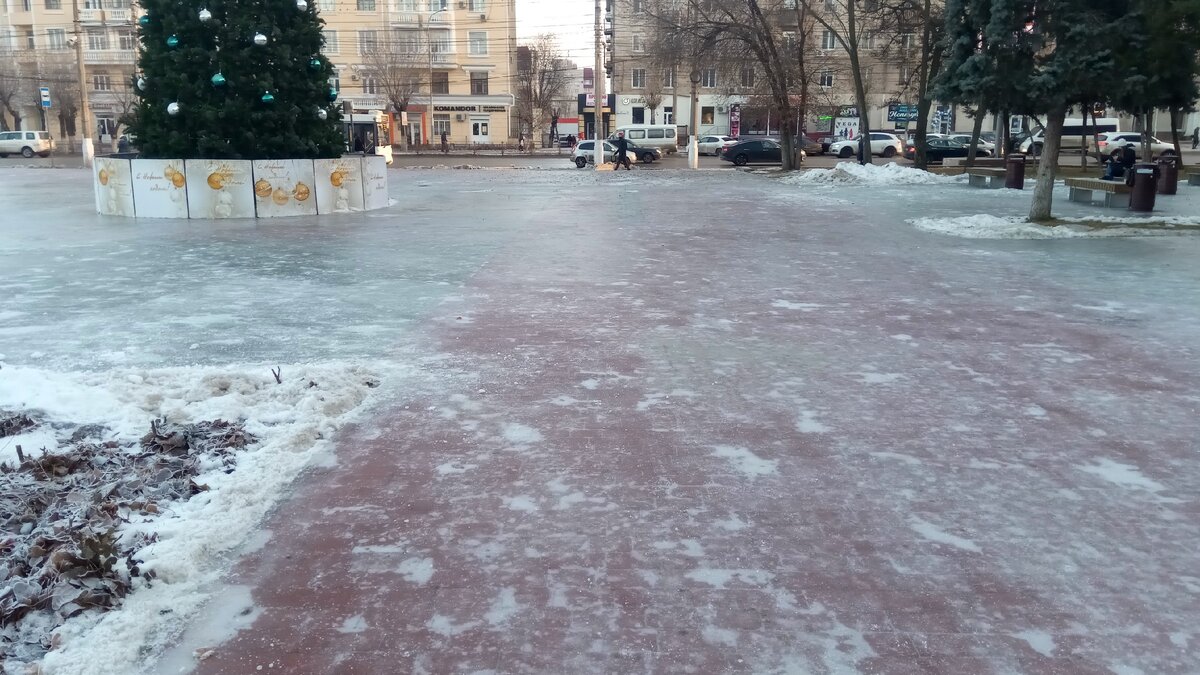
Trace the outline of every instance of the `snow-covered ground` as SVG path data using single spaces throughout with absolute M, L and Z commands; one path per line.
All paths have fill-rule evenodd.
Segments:
M 208 223 L 106 219 L 90 213 L 86 173 L 0 171 L 0 201 L 23 206 L 0 218 L 0 411 L 36 411 L 43 425 L 0 442 L 0 460 L 13 462 L 16 446 L 53 449 L 78 425 L 101 424 L 111 440 L 134 444 L 156 416 L 178 421 L 242 420 L 259 441 L 239 455 L 236 471 L 204 474 L 210 491 L 124 527 L 124 537 L 152 530 L 160 538 L 140 555 L 159 578 L 111 613 L 86 612 L 66 622 L 45 665 L 49 674 L 164 672 L 154 659 L 199 615 L 169 666 L 241 673 L 299 657 L 288 673 L 333 672 L 345 652 L 406 672 L 511 671 L 529 641 L 548 672 L 631 672 L 679 662 L 698 672 L 896 672 L 925 664 L 968 672 L 1187 672 L 1200 643 L 1195 541 L 1197 339 L 1200 236 L 1056 237 L 1022 223 L 1032 191 L 984 190 L 905 169 L 846 167 L 779 178 L 734 172 L 394 171 L 391 209 L 369 214 L 289 221 Z M 234 587 L 221 580 L 241 556 L 304 568 L 310 576 L 265 579 L 243 569 Z M 338 490 L 315 484 L 273 513 L 301 469 L 328 465 Z M 1160 197 L 1160 220 L 1200 213 L 1200 190 L 1183 186 L 1179 197 Z M 1068 203 L 1062 191 L 1055 212 L 1070 219 L 1126 216 Z M 492 651 L 475 655 L 462 640 L 482 640 Z M 386 494 L 361 485 L 383 472 Z M 336 587 L 327 604 L 301 601 Z M 378 569 L 352 585 L 343 576 Z M 198 665 L 193 648 L 214 652 Z

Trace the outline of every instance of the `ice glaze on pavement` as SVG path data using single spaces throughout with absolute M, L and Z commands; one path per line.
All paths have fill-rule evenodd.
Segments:
M 227 594 L 201 623 L 233 625 L 252 603 L 254 622 L 220 646 L 204 630 L 185 636 L 170 665 L 200 646 L 212 649 L 196 673 L 377 673 L 1196 673 L 1200 663 L 1200 476 L 1199 239 L 1188 237 L 1070 241 L 970 241 L 918 232 L 902 221 L 915 215 L 1023 212 L 1029 195 L 980 191 L 957 185 L 803 190 L 744 173 L 439 171 L 394 174 L 396 207 L 382 213 L 299 223 L 138 223 L 54 212 L 0 246 L 0 278 L 14 315 L 0 329 L 0 352 L 24 360 L 30 344 L 61 365 L 239 360 L 427 359 L 429 376 L 373 420 L 341 438 L 337 468 L 312 470 L 265 525 L 271 539 L 236 564 Z

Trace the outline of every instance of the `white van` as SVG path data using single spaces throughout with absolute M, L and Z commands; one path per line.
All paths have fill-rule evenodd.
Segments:
M 10 154 L 21 154 L 24 158 L 29 158 L 36 154 L 42 157 L 47 157 L 54 148 L 53 140 L 47 131 L 6 131 L 0 133 L 0 158 L 6 157 Z
M 618 127 L 616 131 L 609 136 L 609 140 L 615 140 L 619 132 L 624 132 L 626 138 L 639 146 L 659 148 L 663 154 L 672 154 L 678 152 L 676 129 L 675 125 L 660 125 L 632 124 Z
M 1116 118 L 1098 118 L 1094 120 L 1086 119 L 1086 128 L 1084 119 L 1065 119 L 1061 141 L 1061 149 L 1075 151 L 1089 151 L 1094 139 L 1097 134 L 1120 131 L 1120 120 Z M 1022 142 L 1019 150 L 1025 154 L 1040 155 L 1044 144 L 1044 129 L 1039 129 L 1034 135 Z M 1087 136 L 1086 145 L 1082 137 L 1085 132 L 1085 127 Z

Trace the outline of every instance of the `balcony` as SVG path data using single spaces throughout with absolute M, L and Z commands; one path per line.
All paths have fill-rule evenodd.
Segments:
M 80 20 L 82 24 L 96 25 L 100 24 L 117 25 L 126 25 L 130 23 L 132 19 L 131 9 L 127 8 L 114 8 L 110 9 L 80 9 Z
M 126 50 L 109 49 L 105 50 L 84 50 L 84 63 L 90 65 L 134 65 L 136 62 L 136 52 L 133 50 Z

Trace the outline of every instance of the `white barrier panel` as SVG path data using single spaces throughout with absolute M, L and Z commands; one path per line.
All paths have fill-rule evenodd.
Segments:
M 363 167 L 363 187 L 364 197 L 363 202 L 365 210 L 373 210 L 388 207 L 387 165 L 385 156 L 375 156 L 365 156 L 362 161 Z
M 133 192 L 137 216 L 149 218 L 188 218 L 188 209 L 185 164 L 183 160 L 133 159 L 132 164 Z
M 364 206 L 363 201 L 362 158 L 358 156 L 349 156 L 336 159 L 318 159 L 314 161 L 318 214 L 344 213 L 363 210 Z
M 185 161 L 189 217 L 194 219 L 255 218 L 255 197 L 252 178 L 252 163 L 247 160 L 189 160 Z
M 133 217 L 135 213 L 135 207 L 130 160 L 124 159 L 103 158 L 95 160 L 93 166 L 96 206 L 97 211 L 103 215 Z
M 254 189 L 257 216 L 261 218 L 312 215 L 317 215 L 317 197 L 315 191 L 314 165 L 312 160 L 254 160 L 253 165 Z

